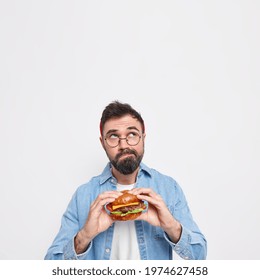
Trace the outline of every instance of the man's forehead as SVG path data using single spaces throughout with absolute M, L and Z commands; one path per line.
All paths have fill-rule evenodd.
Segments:
M 104 131 L 105 133 L 109 130 L 113 129 L 118 130 L 123 130 L 128 129 L 132 127 L 136 127 L 137 129 L 141 131 L 142 130 L 141 123 L 135 118 L 130 115 L 127 115 L 122 117 L 116 118 L 112 118 L 107 121 L 104 125 Z

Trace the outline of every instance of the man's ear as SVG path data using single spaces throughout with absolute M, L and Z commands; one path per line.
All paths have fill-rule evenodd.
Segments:
M 100 141 L 100 142 L 102 146 L 104 150 L 105 148 L 102 136 L 99 137 Z

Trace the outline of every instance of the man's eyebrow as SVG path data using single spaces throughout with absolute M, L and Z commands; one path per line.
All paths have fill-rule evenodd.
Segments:
M 112 133 L 118 132 L 120 130 L 116 129 L 111 129 L 107 131 L 106 134 L 106 135 Z M 141 131 L 135 126 L 131 126 L 126 128 L 128 129 L 126 130 L 137 130 L 139 132 Z
M 106 134 L 106 135 L 112 133 L 114 133 L 118 131 L 117 129 L 111 129 L 107 131 Z
M 139 129 L 135 126 L 131 126 L 126 129 L 131 130 L 133 129 L 138 131 L 139 133 Z

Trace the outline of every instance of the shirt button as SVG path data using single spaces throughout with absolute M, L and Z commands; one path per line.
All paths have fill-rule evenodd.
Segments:
M 105 251 L 107 253 L 111 252 L 110 251 L 110 248 L 106 248 Z

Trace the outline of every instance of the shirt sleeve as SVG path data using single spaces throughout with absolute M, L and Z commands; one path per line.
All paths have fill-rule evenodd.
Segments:
M 92 247 L 92 243 L 91 241 L 86 250 L 86 251 L 80 254 L 77 254 L 75 250 L 74 244 L 74 240 L 75 236 L 74 235 L 73 239 L 68 242 L 64 247 L 63 251 L 64 255 L 64 259 L 67 260 L 84 260 L 87 254 L 91 248 Z
M 199 238 L 196 242 L 192 241 L 192 237 L 194 234 L 184 227 L 182 227 L 182 233 L 180 238 L 178 242 L 174 243 L 170 240 L 169 236 L 165 233 L 164 232 L 164 236 L 167 241 L 171 246 L 174 251 L 183 259 L 188 260 L 202 260 L 206 259 L 206 251 L 207 253 L 206 246 L 206 239 L 205 242 Z
M 83 254 L 77 255 L 75 250 L 74 243 L 74 239 L 76 235 L 80 229 L 79 226 L 77 206 L 77 193 L 75 193 L 72 198 L 65 212 L 62 217 L 60 229 L 48 251 L 44 259 L 47 260 L 70 260 L 85 259 L 86 254 L 87 254 L 92 246 L 92 243 L 90 243 L 87 249 Z
M 168 235 L 164 233 L 165 238 L 172 248 L 181 258 L 189 260 L 202 260 L 206 259 L 207 251 L 207 242 L 204 236 L 195 222 L 192 216 L 185 197 L 183 191 L 175 181 L 176 187 L 176 191 L 175 195 L 177 199 L 176 198 L 174 206 L 169 207 L 171 212 L 175 218 L 181 223 L 182 229 L 181 237 L 177 243 L 173 243 L 170 239 Z

